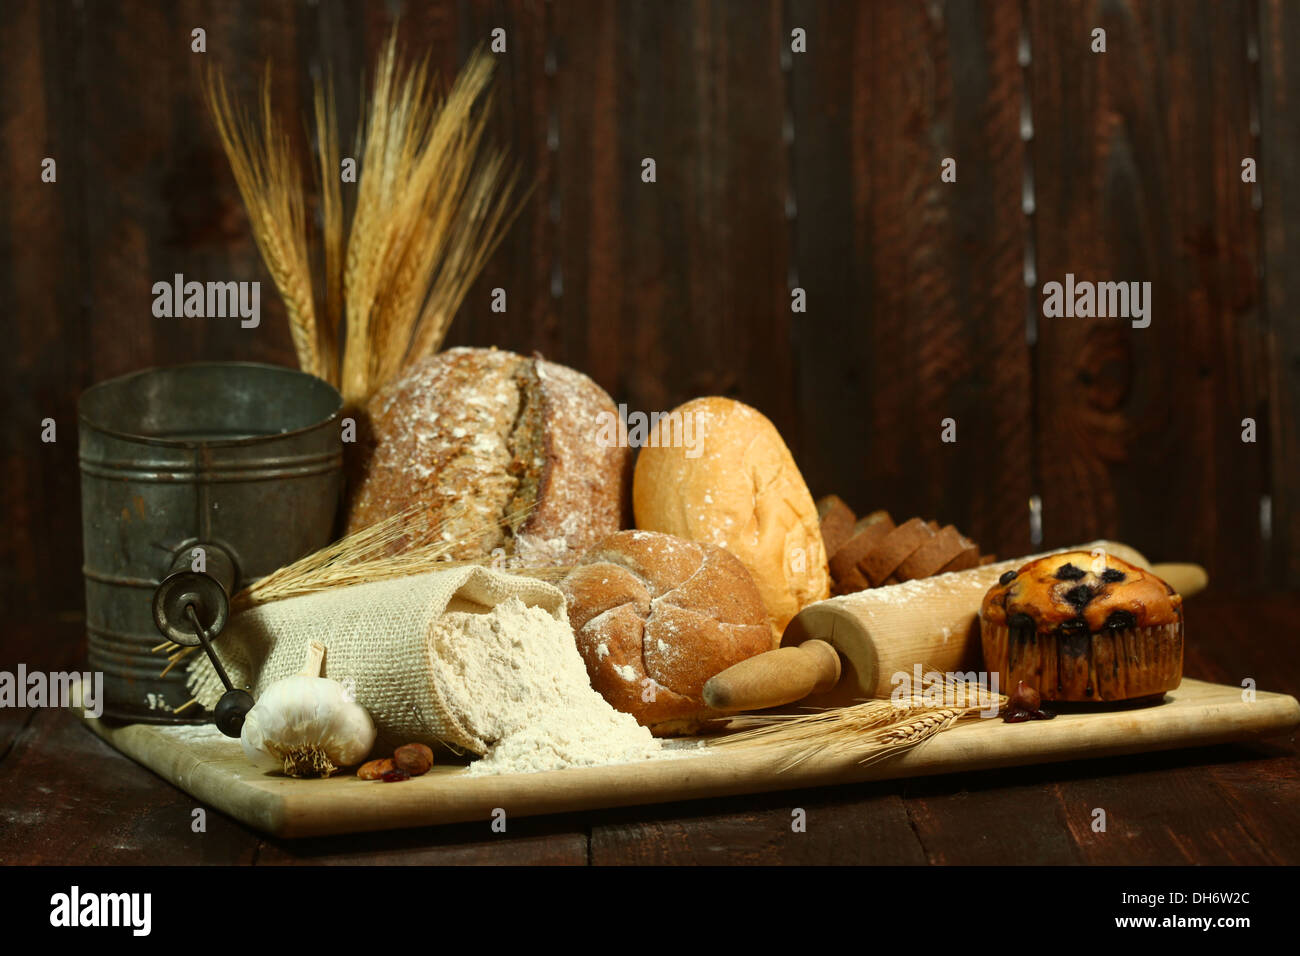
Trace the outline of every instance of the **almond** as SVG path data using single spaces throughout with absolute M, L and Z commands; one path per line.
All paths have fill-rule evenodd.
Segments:
M 378 780 L 386 773 L 394 769 L 394 761 L 390 758 L 384 758 L 370 761 L 362 765 L 357 771 L 357 778 L 365 780 Z
M 400 746 L 394 753 L 392 763 L 397 769 L 401 769 L 411 776 L 418 776 L 427 773 L 433 765 L 433 754 L 431 748 L 423 744 L 414 743 Z

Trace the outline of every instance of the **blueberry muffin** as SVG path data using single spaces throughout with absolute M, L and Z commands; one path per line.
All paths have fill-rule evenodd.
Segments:
M 982 643 L 986 670 L 999 673 L 1000 687 L 1014 689 L 1020 680 L 1037 689 L 1044 701 L 1103 702 L 1159 697 L 1181 682 L 1184 633 L 1182 598 L 1155 574 L 1102 552 L 1074 551 L 1047 556 L 1005 573 L 984 597 L 980 614 Z

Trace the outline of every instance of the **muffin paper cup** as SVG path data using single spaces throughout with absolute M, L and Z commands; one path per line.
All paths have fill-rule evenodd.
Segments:
M 986 671 L 998 672 L 1003 694 L 1013 694 L 1020 680 L 1038 690 L 1044 701 L 1097 702 L 1124 701 L 1160 695 L 1177 687 L 1181 681 L 1184 638 L 1183 620 L 1166 625 L 1126 629 L 1111 629 L 1075 635 L 1033 632 L 1012 636 L 1008 627 L 980 621 Z

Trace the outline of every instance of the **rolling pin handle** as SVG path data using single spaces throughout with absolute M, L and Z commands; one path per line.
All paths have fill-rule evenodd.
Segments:
M 1182 597 L 1187 598 L 1199 593 L 1205 589 L 1208 583 L 1208 574 L 1202 566 L 1190 563 L 1159 563 L 1152 566 L 1152 572 L 1172 586 Z
M 735 664 L 709 679 L 703 690 L 704 703 L 712 709 L 725 712 L 765 709 L 800 700 L 814 692 L 823 693 L 836 685 L 841 675 L 841 662 L 838 652 L 828 643 L 815 639 L 760 654 Z
M 842 668 L 840 655 L 830 643 L 817 639 L 812 639 L 799 646 L 805 653 L 821 658 L 818 674 L 819 679 L 810 692 L 819 694 L 828 692 L 837 684 L 841 676 Z

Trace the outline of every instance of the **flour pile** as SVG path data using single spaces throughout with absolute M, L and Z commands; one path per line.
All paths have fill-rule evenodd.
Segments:
M 531 772 L 643 760 L 661 754 L 660 742 L 630 716 L 615 710 L 591 686 L 570 627 L 541 608 L 528 606 L 515 596 L 483 613 L 448 612 L 433 627 L 431 656 L 435 679 L 451 711 L 459 718 L 466 730 L 489 745 L 487 754 L 469 766 L 469 775 Z

